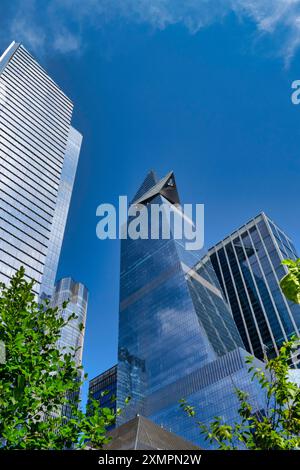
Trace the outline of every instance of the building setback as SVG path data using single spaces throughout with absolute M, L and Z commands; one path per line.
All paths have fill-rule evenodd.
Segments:
M 287 340 L 293 335 L 299 335 L 300 323 L 300 306 L 288 301 L 282 293 L 279 282 L 288 270 L 281 264 L 282 260 L 287 258 L 294 259 L 298 258 L 294 245 L 288 236 L 265 214 L 261 213 L 210 249 L 208 253 L 224 295 L 231 309 L 236 324 L 243 341 L 245 349 L 261 359 L 266 355 L 273 358 L 277 353 L 283 341 Z M 295 364 L 299 362 L 298 352 L 294 358 Z
M 24 266 L 27 278 L 36 280 L 35 293 L 41 297 L 52 295 L 60 252 L 81 145 L 82 137 L 71 125 L 73 106 L 71 101 L 25 48 L 21 44 L 13 42 L 0 58 L 0 281 L 8 283 L 13 275 L 20 266 Z

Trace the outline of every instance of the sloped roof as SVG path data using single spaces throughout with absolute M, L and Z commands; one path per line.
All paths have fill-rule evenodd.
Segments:
M 112 438 L 111 442 L 105 446 L 105 449 L 110 450 L 196 450 L 200 448 L 177 435 L 164 429 L 163 428 L 142 416 L 138 416 L 110 432 L 109 434 Z

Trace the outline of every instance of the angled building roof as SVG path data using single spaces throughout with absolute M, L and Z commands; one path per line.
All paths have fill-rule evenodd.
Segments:
M 132 203 L 139 199 L 142 195 L 143 195 L 151 188 L 158 183 L 158 179 L 154 171 L 152 170 L 150 170 L 146 176 L 143 182 L 136 193 L 132 201 Z
M 174 174 L 171 170 L 167 175 L 157 182 L 156 177 L 152 170 L 147 176 L 143 183 L 132 202 L 132 204 L 145 204 L 150 201 L 158 195 L 162 195 L 164 197 L 173 204 L 179 204 L 179 198 L 178 194 Z
M 166 430 L 142 416 L 137 415 L 136 417 L 110 432 L 109 434 L 112 438 L 111 442 L 105 446 L 105 449 L 110 450 L 200 450 L 197 446 L 177 435 Z

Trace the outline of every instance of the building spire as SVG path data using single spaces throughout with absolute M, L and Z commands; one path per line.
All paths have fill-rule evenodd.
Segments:
M 151 169 L 147 174 L 143 182 L 139 188 L 132 201 L 133 202 L 134 202 L 140 198 L 151 188 L 157 184 L 158 180 L 154 170 Z

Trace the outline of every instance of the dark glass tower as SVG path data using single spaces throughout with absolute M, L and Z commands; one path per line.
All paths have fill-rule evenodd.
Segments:
M 117 365 L 114 366 L 90 380 L 89 383 L 89 389 L 88 393 L 89 399 L 94 399 L 98 401 L 102 408 L 109 408 L 116 412 L 116 405 L 117 383 Z M 112 425 L 107 429 L 113 429 L 116 425 Z
M 179 409 L 179 399 L 184 398 L 200 409 L 201 420 L 210 421 L 218 414 L 228 421 L 236 419 L 237 402 L 233 389 L 235 385 L 250 393 L 258 410 L 265 406 L 255 384 L 250 381 L 244 361 L 245 353 L 242 341 L 220 288 L 218 280 L 208 257 L 197 263 L 200 255 L 185 250 L 185 240 L 167 239 L 157 239 L 123 239 L 121 246 L 121 259 L 118 368 L 117 406 L 123 408 L 126 396 L 131 396 L 131 402 L 119 419 L 119 425 L 138 414 L 146 416 L 166 429 L 202 446 L 206 447 L 194 422 Z M 170 173 L 159 182 L 151 171 L 135 196 L 132 204 L 143 204 L 150 216 L 152 204 L 163 204 L 174 207 L 185 218 L 181 211 L 174 175 Z
M 289 258 L 294 259 L 298 258 L 294 245 L 288 236 L 268 217 L 263 212 L 210 249 L 208 253 L 226 298 L 231 307 L 232 313 L 246 349 L 257 357 L 262 359 L 266 352 L 270 358 L 276 355 L 281 344 L 295 334 L 299 336 L 300 324 L 300 306 L 287 301 L 280 288 L 279 281 L 286 274 L 287 270 L 280 262 L 284 259 Z M 295 363 L 299 362 L 297 355 L 293 358 Z

